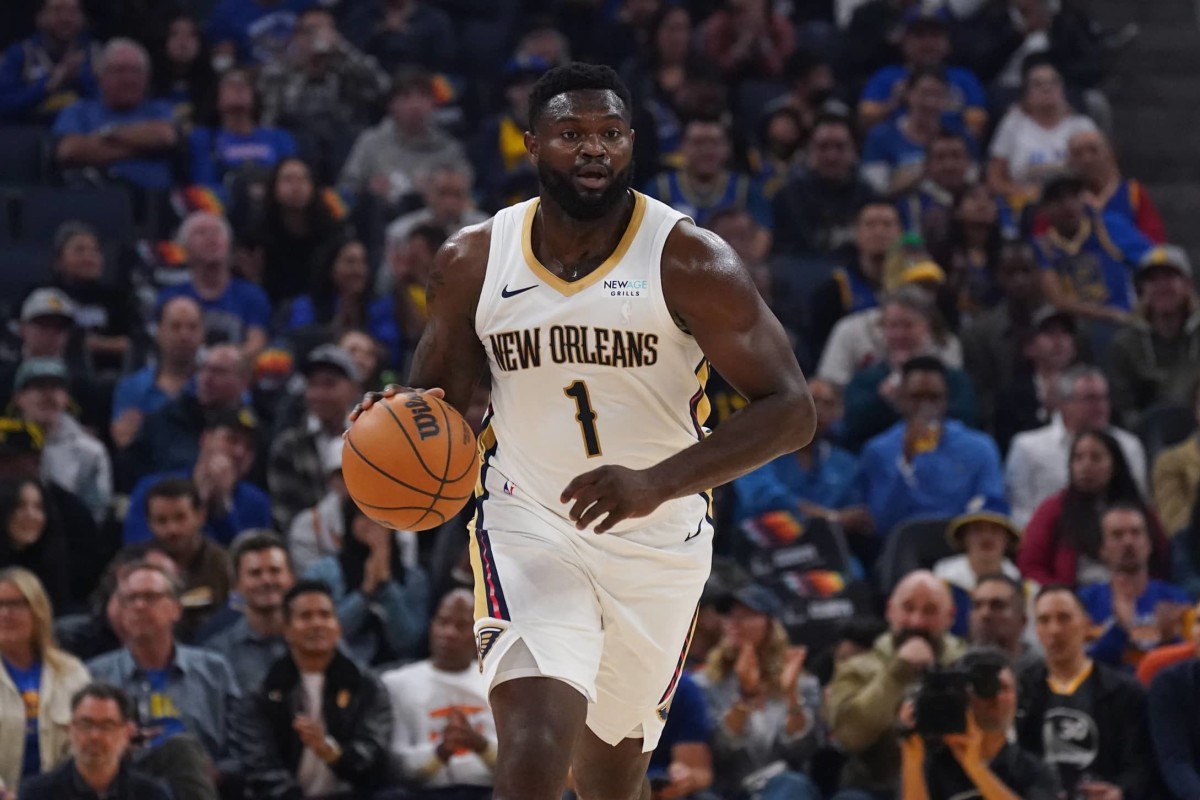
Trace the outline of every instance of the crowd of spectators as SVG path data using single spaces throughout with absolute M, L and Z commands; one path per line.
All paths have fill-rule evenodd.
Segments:
M 1200 797 L 1200 628 L 1200 326 L 1192 265 L 1166 229 L 1144 184 L 1123 173 L 1110 134 L 1121 122 L 1100 91 L 1115 38 L 1068 0 L 769 0 L 461 3 L 456 0 L 5 0 L 0 11 L 0 524 L 0 800 L 46 798 L 483 800 L 490 795 L 497 736 L 477 662 L 466 524 L 471 508 L 427 534 L 388 530 L 358 511 L 341 480 L 341 433 L 361 392 L 404 379 L 425 321 L 425 283 L 438 247 L 460 229 L 538 191 L 524 143 L 531 87 L 550 67 L 576 59 L 610 64 L 632 89 L 637 186 L 729 241 L 790 336 L 819 410 L 815 441 L 717 490 L 718 557 L 650 776 L 654 799 L 734 800 L 995 797 L 1151 800 Z M 968 694 L 963 733 L 917 735 L 922 676 L 939 665 L 993 673 L 996 691 Z M 708 385 L 714 427 L 746 403 L 715 374 Z M 478 428 L 489 397 L 481 386 L 467 417 Z

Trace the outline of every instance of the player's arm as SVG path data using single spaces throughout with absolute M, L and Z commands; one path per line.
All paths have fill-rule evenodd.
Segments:
M 663 291 L 670 310 L 693 336 L 714 368 L 751 403 L 723 422 L 711 436 L 646 470 L 634 471 L 612 466 L 590 471 L 572 481 L 562 495 L 563 503 L 575 501 L 569 513 L 581 529 L 608 515 L 595 529 L 601 534 L 623 519 L 647 515 L 666 500 L 695 494 L 730 481 L 775 458 L 809 444 L 815 431 L 815 410 L 808 388 L 782 326 L 764 303 L 744 265 L 728 245 L 715 235 L 687 223 L 678 225 L 667 239 L 662 262 Z
M 491 221 L 461 230 L 445 242 L 438 252 L 428 278 L 426 290 L 427 322 L 414 354 L 408 382 L 409 386 L 441 391 L 446 400 L 460 412 L 466 412 L 472 393 L 486 367 L 486 354 L 475 330 L 474 320 L 484 278 L 490 243 Z M 352 414 L 352 419 L 381 397 L 409 391 L 407 387 L 390 385 L 381 392 L 369 392 Z

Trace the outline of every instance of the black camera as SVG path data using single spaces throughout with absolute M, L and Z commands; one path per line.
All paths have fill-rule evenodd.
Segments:
M 1000 690 L 1000 674 L 1003 664 L 982 660 L 964 660 L 951 667 L 932 667 L 924 673 L 915 702 L 915 731 L 925 738 L 932 741 L 947 735 L 966 733 L 966 728 L 969 694 L 985 699 L 995 698 Z

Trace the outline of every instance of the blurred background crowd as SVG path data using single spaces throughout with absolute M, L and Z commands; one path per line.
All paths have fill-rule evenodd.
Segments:
M 786 329 L 810 380 L 820 419 L 814 443 L 717 490 L 718 556 L 664 738 L 650 765 L 654 798 L 724 799 L 937 797 L 1200 798 L 1200 676 L 1193 605 L 1200 596 L 1200 315 L 1193 273 L 1196 147 L 1187 137 L 1199 100 L 1200 36 L 1191 4 L 1049 0 L 6 0 L 0 7 L 0 543 L 0 797 L 247 798 L 489 798 L 496 735 L 476 663 L 467 526 L 471 507 L 432 533 L 387 531 L 357 511 L 340 479 L 341 435 L 362 392 L 404 379 L 425 319 L 425 280 L 438 247 L 458 230 L 538 191 L 523 145 L 530 87 L 550 67 L 576 59 L 612 65 L 632 90 L 637 186 L 729 241 Z M 985 664 L 1000 684 L 971 694 L 967 734 L 907 735 L 922 674 L 949 664 Z M 707 386 L 714 428 L 746 402 L 715 374 Z M 482 385 L 467 416 L 477 427 L 489 399 Z

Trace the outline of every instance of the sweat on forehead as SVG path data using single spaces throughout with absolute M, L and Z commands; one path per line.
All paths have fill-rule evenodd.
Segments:
M 614 91 L 607 89 L 578 89 L 561 93 L 548 99 L 533 121 L 540 122 L 553 123 L 563 118 L 577 116 L 593 116 L 600 117 L 616 115 L 624 120 L 629 121 L 628 107 Z

